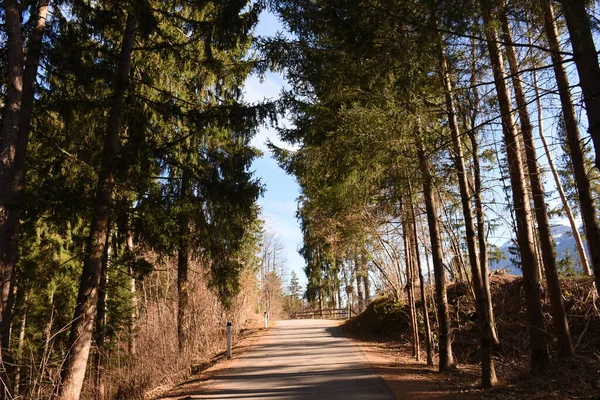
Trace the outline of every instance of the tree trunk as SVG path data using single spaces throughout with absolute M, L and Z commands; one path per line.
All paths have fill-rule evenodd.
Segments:
M 443 264 L 438 223 L 438 215 L 432 188 L 432 178 L 429 164 L 425 157 L 422 146 L 419 142 L 417 150 L 423 181 L 423 186 L 425 203 L 430 235 L 431 249 L 435 281 L 435 293 L 439 326 L 439 370 L 443 371 L 454 367 L 452 348 L 451 332 L 447 296 L 446 276 Z M 417 137 L 422 133 L 417 132 Z
M 591 257 L 591 262 L 595 275 L 596 287 L 600 289 L 600 227 L 598 223 L 597 211 L 593 199 L 585 161 L 581 138 L 569 89 L 569 83 L 560 52 L 560 47 L 553 9 L 550 0 L 541 0 L 544 16 L 544 28 L 550 46 L 552 61 L 559 94 L 565 126 L 567 143 L 572 162 L 583 222 L 585 232 Z M 598 152 L 596 148 L 596 155 L 598 158 Z
M 356 254 L 354 259 L 355 263 L 355 274 L 357 294 L 358 306 L 358 312 L 361 313 L 364 308 L 364 299 L 362 287 L 362 267 L 359 258 L 358 254 Z
M 130 216 L 127 214 L 126 229 L 125 227 L 126 248 L 131 258 L 128 266 L 128 270 L 130 278 L 130 292 L 132 305 L 132 309 L 130 317 L 131 319 L 129 326 L 128 349 L 129 355 L 135 355 L 136 351 L 135 342 L 136 327 L 138 318 L 138 300 L 137 296 L 135 270 L 133 270 L 134 252 L 135 251 L 133 237 L 133 232 L 131 226 Z
M 582 0 L 562 0 L 561 2 L 567 27 L 573 50 L 573 57 L 578 73 L 588 120 L 588 131 L 592 139 L 596 155 L 595 164 L 600 170 L 600 67 L 598 63 L 598 57 L 593 38 L 589 17 L 586 10 L 586 2 Z M 595 269 L 597 286 L 600 281 L 600 269 Z M 560 53 L 555 54 L 560 57 Z M 590 242 L 590 247 L 594 246 Z
M 106 306 L 108 297 L 107 294 L 107 278 L 110 254 L 110 237 L 111 231 L 109 226 L 107 233 L 104 255 L 102 262 L 102 269 L 98 291 L 98 299 L 97 304 L 95 341 L 96 345 L 96 354 L 94 366 L 95 378 L 94 386 L 95 390 L 95 396 L 96 400 L 104 400 L 106 396 L 105 392 L 104 377 L 103 375 L 107 360 L 105 347 L 106 325 Z
M 574 355 L 573 347 L 560 287 L 555 256 L 555 247 L 551 232 L 542 178 L 537 160 L 537 154 L 533 138 L 533 130 L 528 111 L 526 97 L 520 79 L 516 55 L 513 45 L 513 40 L 506 12 L 502 10 L 500 17 L 503 33 L 502 37 L 506 45 L 506 52 L 509 63 L 523 137 L 534 206 L 538 237 L 543 265 L 550 299 L 553 322 L 557 337 L 560 355 L 567 357 Z
M 412 250 L 413 248 L 411 233 L 412 229 L 409 225 L 408 216 L 405 203 L 401 201 L 401 217 L 403 233 L 403 239 L 405 254 L 406 276 L 406 285 L 405 289 L 407 293 L 409 317 L 411 329 L 412 349 L 412 356 L 419 360 L 420 353 L 419 348 L 419 335 L 416 312 L 414 290 L 414 259 Z
M 187 322 L 186 320 L 189 296 L 188 291 L 189 246 L 189 222 L 187 216 L 183 210 L 179 218 L 179 236 L 178 259 L 177 269 L 178 273 L 177 281 L 178 295 L 178 316 L 177 320 L 178 342 L 179 353 L 182 353 L 185 349 L 187 341 Z M 189 189 L 189 177 L 187 171 L 183 171 L 181 180 L 180 201 L 182 208 L 185 208 Z
M 21 210 L 17 205 L 23 188 L 26 154 L 29 136 L 35 88 L 35 83 L 41 51 L 42 40 L 45 32 L 48 0 L 40 0 L 34 17 L 35 23 L 28 42 L 27 60 L 23 61 L 23 47 L 19 6 L 16 1 L 5 1 L 5 12 L 9 70 L 4 119 L 0 144 L 0 267 L 2 283 L 1 323 L 0 328 L 2 350 L 2 361 L 10 363 L 8 352 L 10 341 L 10 328 L 12 317 L 14 274 L 18 252 L 18 235 Z
M 504 65 L 490 10 L 486 8 L 486 3 L 482 1 L 482 13 L 488 49 L 496 87 L 502 120 L 504 138 L 507 154 L 518 236 L 518 241 L 521 258 L 526 305 L 529 323 L 529 329 L 531 352 L 531 365 L 532 371 L 537 372 L 548 364 L 548 349 L 541 304 L 541 292 L 539 271 L 535 254 L 534 243 L 530 218 L 531 213 L 529 199 L 526 191 L 524 167 L 516 138 L 517 136 L 508 87 L 506 86 Z
M 482 387 L 489 388 L 497 384 L 497 379 L 494 366 L 493 351 L 492 328 L 490 322 L 490 316 L 493 312 L 487 297 L 488 291 L 484 286 L 477 249 L 473 219 L 470 201 L 471 194 L 468 186 L 465 162 L 452 92 L 452 87 L 446 57 L 442 49 L 442 75 L 445 88 L 445 99 L 450 129 L 455 155 L 455 167 L 456 167 L 463 213 L 467 245 L 477 312 L 481 338 L 482 364 Z
M 487 307 L 492 311 L 489 316 L 493 344 L 495 348 L 500 348 L 500 343 L 496 327 L 491 294 L 491 290 L 489 276 L 487 244 L 485 226 L 485 216 L 484 214 L 481 175 L 481 170 L 479 156 L 479 145 L 476 132 L 473 128 L 476 122 L 474 114 L 468 131 L 471 147 L 473 162 L 474 190 L 475 211 L 477 226 L 477 235 L 479 250 L 479 262 L 481 271 L 482 281 L 488 303 Z M 472 79 L 471 83 L 473 88 L 474 102 L 476 106 L 479 104 L 479 97 L 474 77 L 475 69 L 474 64 L 471 71 L 472 75 Z
M 407 251 L 410 256 L 410 261 L 409 265 L 410 273 L 409 291 L 410 295 L 410 303 L 414 333 L 414 354 L 416 361 L 420 361 L 420 340 L 418 318 L 416 304 L 415 287 L 414 289 L 416 270 L 416 261 L 417 255 L 415 251 L 415 238 L 413 236 L 413 229 L 410 220 L 407 215 L 407 230 L 408 228 L 407 236 L 408 240 L 407 241 L 408 246 Z
M 542 105 L 537 80 L 537 75 L 536 71 L 533 71 L 533 83 L 535 91 L 537 109 L 538 123 L 538 133 L 544 147 L 544 150 L 550 171 L 551 171 L 564 211 L 568 219 L 575 242 L 577 250 L 584 273 L 588 276 L 592 274 L 589 263 L 586 251 L 573 214 L 564 190 L 557 170 L 553 161 L 550 149 L 545 137 L 543 130 Z
M 4 113 L 0 135 L 0 271 L 2 275 L 2 301 L 0 305 L 2 313 L 8 308 L 6 303 L 11 291 L 10 284 L 15 262 L 14 258 L 17 254 L 9 254 L 9 248 L 15 247 L 16 237 L 9 232 L 9 211 L 11 206 L 13 173 L 17 143 L 19 137 L 20 117 L 22 102 L 23 80 L 23 50 L 20 7 L 18 1 L 6 0 L 4 6 L 7 58 L 8 69 L 7 74 L 7 84 L 6 95 L 4 99 Z M 11 220 L 10 226 L 15 223 Z M 4 328 L 0 332 L 4 333 Z
M 91 345 L 94 318 L 101 272 L 102 268 L 102 259 L 105 247 L 112 196 L 114 186 L 115 160 L 119 152 L 124 98 L 128 84 L 136 26 L 135 18 L 129 13 L 123 38 L 117 75 L 117 80 L 110 110 L 106 134 L 104 140 L 104 148 L 102 161 L 94 204 L 91 225 L 83 271 L 75 310 L 70 332 L 69 349 L 63 366 L 62 381 L 59 398 L 63 400 L 77 400 L 81 392 Z
M 365 307 L 369 305 L 371 300 L 369 274 L 368 258 L 365 250 L 363 249 L 361 252 L 361 256 L 363 272 L 362 276 L 364 293 L 364 297 Z
M 411 203 L 410 214 L 412 223 L 414 242 L 413 244 L 414 248 L 414 253 L 416 257 L 416 265 L 418 272 L 422 307 L 424 323 L 427 359 L 427 365 L 432 366 L 433 364 L 433 351 L 431 330 L 425 288 L 420 254 L 418 244 L 417 227 L 417 223 L 414 210 L 415 206 Z M 410 191 L 410 184 L 409 189 Z

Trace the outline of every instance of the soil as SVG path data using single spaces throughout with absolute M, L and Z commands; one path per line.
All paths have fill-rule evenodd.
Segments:
M 408 320 L 404 303 L 388 299 L 377 299 L 363 313 L 344 324 L 343 329 L 346 335 L 358 341 L 369 360 L 399 398 L 435 399 L 591 399 L 600 400 L 600 316 L 593 300 L 590 278 L 568 278 L 561 281 L 576 356 L 564 361 L 554 351 L 555 339 L 551 331 L 552 327 L 548 299 L 544 299 L 545 322 L 549 330 L 547 337 L 551 348 L 551 362 L 544 372 L 534 376 L 529 373 L 528 336 L 525 312 L 522 299 L 522 277 L 506 274 L 496 274 L 491 276 L 491 287 L 498 330 L 502 346 L 496 354 L 495 361 L 499 385 L 491 390 L 479 389 L 480 372 L 479 361 L 479 335 L 473 303 L 466 284 L 453 284 L 447 289 L 453 325 L 453 347 L 457 368 L 451 372 L 440 373 L 433 367 L 428 367 L 424 361 L 416 361 L 411 354 Z M 421 360 L 425 359 L 422 343 Z

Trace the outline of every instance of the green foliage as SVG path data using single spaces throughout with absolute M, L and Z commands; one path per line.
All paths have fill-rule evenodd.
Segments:
M 183 244 L 193 249 L 192 256 L 204 266 L 212 287 L 226 307 L 239 290 L 242 271 L 256 268 L 258 197 L 264 189 L 249 167 L 260 152 L 249 143 L 261 123 L 275 120 L 277 105 L 270 103 L 247 105 L 242 98 L 243 84 L 257 63 L 250 52 L 257 18 L 264 6 L 263 2 L 173 1 L 136 0 L 92 2 L 53 2 L 39 76 L 28 157 L 26 187 L 18 205 L 24 209 L 16 287 L 15 324 L 27 314 L 25 340 L 34 364 L 46 356 L 60 364 L 66 350 L 68 328 L 75 306 L 95 192 L 116 79 L 125 21 L 132 14 L 137 22 L 131 72 L 123 104 L 123 127 L 120 133 L 119 152 L 114 164 L 115 184 L 110 211 L 112 233 L 110 262 L 107 277 L 107 342 L 112 350 L 119 352 L 133 322 L 132 276 L 138 284 L 154 270 L 153 259 L 171 258 Z M 126 236 L 135 238 L 133 251 L 126 242 Z M 18 329 L 13 329 L 13 346 L 17 347 Z M 5 52 L 0 55 L 4 74 Z

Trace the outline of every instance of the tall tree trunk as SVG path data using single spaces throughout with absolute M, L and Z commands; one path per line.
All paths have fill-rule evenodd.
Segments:
M 436 205 L 434 199 L 434 194 L 432 188 L 432 177 L 430 167 L 423 150 L 421 143 L 418 143 L 417 151 L 423 180 L 423 187 L 427 218 L 429 226 L 431 249 L 435 281 L 435 293 L 439 326 L 439 370 L 443 371 L 454 367 L 454 361 L 452 351 L 451 331 L 448 306 L 446 276 L 443 264 L 443 260 L 438 222 L 438 214 Z M 422 133 L 417 132 L 417 137 Z
M 16 1 L 5 1 L 5 12 L 9 70 L 5 109 L 0 146 L 0 267 L 2 283 L 1 319 L 0 328 L 2 350 L 2 361 L 11 363 L 8 351 L 10 343 L 10 328 L 12 317 L 14 274 L 18 252 L 18 235 L 21 210 L 17 205 L 23 188 L 26 154 L 29 137 L 36 79 L 48 9 L 48 0 L 40 0 L 37 4 L 37 9 L 33 17 L 35 23 L 28 41 L 27 60 L 23 61 L 23 45 L 19 7 Z
M 362 248 L 361 251 L 362 268 L 363 268 L 362 278 L 365 307 L 369 306 L 371 299 L 371 294 L 369 277 L 369 273 L 368 258 L 366 252 L 364 248 Z
M 537 372 L 548 364 L 548 348 L 542 312 L 540 279 L 538 265 L 535 254 L 533 237 L 530 217 L 531 213 L 529 199 L 526 191 L 524 167 L 516 138 L 517 136 L 511 103 L 509 91 L 505 81 L 505 73 L 503 60 L 498 43 L 498 40 L 491 14 L 484 1 L 481 1 L 482 13 L 488 49 L 496 87 L 502 120 L 504 138 L 507 154 L 518 236 L 518 241 L 521 258 L 526 305 L 529 323 L 529 329 L 531 352 L 531 365 L 532 371 Z
M 414 253 L 416 257 L 416 265 L 419 276 L 419 282 L 424 323 L 427 359 L 427 365 L 432 366 L 433 364 L 433 352 L 432 337 L 427 302 L 420 254 L 418 244 L 417 227 L 417 223 L 414 210 L 415 206 L 411 202 L 411 207 L 409 211 L 413 230 L 412 234 L 415 240 L 413 244 L 414 248 Z M 409 185 L 409 192 L 410 190 L 410 183 Z M 410 195 L 412 199 L 412 194 L 410 194 Z
M 475 192 L 474 191 L 475 206 L 475 210 L 477 225 L 477 235 L 479 250 L 479 256 L 483 286 L 486 291 L 486 296 L 488 303 L 487 307 L 493 311 L 491 292 L 491 287 L 489 279 L 489 266 L 485 225 L 485 219 L 483 205 L 481 175 L 481 171 L 478 150 L 479 143 L 476 137 L 476 133 L 471 130 L 469 133 L 473 155 L 473 168 Z M 494 313 L 492 312 L 489 317 L 493 343 L 496 348 L 500 346 L 500 342 L 497 331 Z
M 595 161 L 596 167 L 600 169 L 600 66 L 598 62 L 598 54 L 594 42 L 589 17 L 586 10 L 586 2 L 582 0 L 561 0 L 567 27 L 573 50 L 573 57 L 578 73 L 588 120 L 588 130 L 593 142 L 596 157 Z M 595 269 L 597 286 L 600 281 L 600 270 Z M 590 247 L 594 246 L 590 242 Z
M 96 319 L 96 330 L 95 334 L 96 352 L 94 370 L 95 380 L 94 384 L 96 400 L 104 400 L 106 396 L 105 390 L 104 377 L 103 375 L 107 360 L 105 344 L 106 328 L 106 306 L 108 297 L 107 294 L 107 286 L 108 272 L 110 253 L 110 240 L 111 230 L 109 225 L 107 233 L 104 255 L 102 262 L 102 269 L 98 291 L 98 295 Z
M 91 345 L 94 318 L 95 314 L 104 250 L 105 246 L 114 185 L 115 159 L 119 152 L 123 110 L 123 102 L 128 84 L 136 27 L 136 22 L 133 14 L 128 14 L 122 44 L 115 88 L 110 110 L 106 134 L 104 140 L 104 148 L 102 161 L 93 208 L 92 218 L 83 271 L 69 339 L 69 350 L 63 365 L 62 380 L 59 398 L 63 400 L 77 400 L 81 392 Z
M 358 253 L 356 253 L 354 258 L 355 268 L 355 274 L 357 294 L 358 306 L 358 312 L 361 313 L 364 308 L 364 299 L 362 287 L 362 268 Z
M 477 115 L 473 114 L 468 132 L 471 145 L 473 164 L 474 190 L 474 195 L 475 211 L 477 227 L 477 236 L 479 251 L 479 261 L 483 286 L 485 291 L 488 304 L 487 307 L 492 311 L 489 316 L 489 321 L 491 329 L 492 339 L 495 348 L 499 348 L 500 343 L 496 327 L 491 294 L 491 290 L 489 278 L 489 266 L 485 225 L 485 216 L 484 214 L 481 175 L 481 170 L 479 156 L 479 145 L 477 137 L 477 133 L 474 129 Z M 474 62 L 471 66 L 471 84 L 473 92 L 475 108 L 479 103 L 479 96 L 475 78 L 476 70 Z
M 533 138 L 533 130 L 528 110 L 526 97 L 520 80 L 517 57 L 513 45 L 513 40 L 505 8 L 499 14 L 503 32 L 502 37 L 506 45 L 506 52 L 509 63 L 523 137 L 534 206 L 538 237 L 543 265 L 550 299 L 553 323 L 557 337 L 560 355 L 568 357 L 572 356 L 574 352 L 559 281 L 555 256 L 555 247 L 551 232 L 541 173 L 537 160 L 537 154 Z
M 445 88 L 445 100 L 455 156 L 455 160 L 465 227 L 466 239 L 477 311 L 481 338 L 482 364 L 482 387 L 489 388 L 497 384 L 497 379 L 494 366 L 492 330 L 489 316 L 494 314 L 487 297 L 488 291 L 484 286 L 477 249 L 473 219 L 470 201 L 471 194 L 468 185 L 467 174 L 454 103 L 452 95 L 452 87 L 446 57 L 442 49 L 442 75 Z
M 135 273 L 133 266 L 135 250 L 134 246 L 133 233 L 131 226 L 130 214 L 127 214 L 126 219 L 127 217 L 125 232 L 126 248 L 131 258 L 128 266 L 128 270 L 130 278 L 130 291 L 132 307 L 130 318 L 128 344 L 128 349 L 129 355 L 135 355 L 136 351 L 135 342 L 136 327 L 138 318 L 138 300 L 136 286 L 136 280 Z
M 401 216 L 403 235 L 403 241 L 405 253 L 406 277 L 406 285 L 405 289 L 407 293 L 409 317 L 411 329 L 412 355 L 418 359 L 420 355 L 419 346 L 419 335 L 416 312 L 414 290 L 414 259 L 412 250 L 413 246 L 410 233 L 412 229 L 409 225 L 407 208 L 405 203 L 401 200 Z
M 545 137 L 543 130 L 542 106 L 537 79 L 537 75 L 536 71 L 533 71 L 533 83 L 535 91 L 537 109 L 538 123 L 538 133 L 543 145 L 549 168 L 551 172 L 565 213 L 568 219 L 575 242 L 577 250 L 583 270 L 588 277 L 592 273 L 587 255 L 578 227 L 562 185 L 559 175 L 554 163 L 549 146 Z
M 410 256 L 410 262 L 408 266 L 410 270 L 410 281 L 408 286 L 410 295 L 410 305 L 412 317 L 412 321 L 414 332 L 413 336 L 414 338 L 414 355 L 417 361 L 420 361 L 420 339 L 418 319 L 418 314 L 416 304 L 415 287 L 414 289 L 416 270 L 416 259 L 418 255 L 415 251 L 415 237 L 413 237 L 413 228 L 411 224 L 412 222 L 407 216 L 407 242 L 408 246 L 407 251 Z
M 6 42 L 8 71 L 6 95 L 4 99 L 4 113 L 0 135 L 0 273 L 2 273 L 2 300 L 0 304 L 2 315 L 8 307 L 7 302 L 12 290 L 10 286 L 14 267 L 16 254 L 10 254 L 9 249 L 15 247 L 16 237 L 11 233 L 8 225 L 13 225 L 15 221 L 9 221 L 10 200 L 13 196 L 12 189 L 13 173 L 17 143 L 19 138 L 20 116 L 22 103 L 23 81 L 23 51 L 20 4 L 16 1 L 6 0 L 4 4 L 5 30 L 7 38 Z M 5 329 L 0 326 L 0 333 L 5 333 Z
M 189 296 L 188 291 L 189 248 L 189 237 L 190 233 L 188 217 L 183 210 L 179 218 L 179 236 L 178 259 L 177 269 L 178 273 L 177 281 L 178 295 L 178 313 L 177 324 L 179 352 L 182 353 L 185 349 L 187 341 L 187 322 L 186 320 Z M 182 206 L 186 204 L 190 189 L 189 174 L 187 171 L 183 171 L 181 180 L 180 201 Z
M 593 199 L 585 163 L 583 148 L 570 91 L 568 79 L 563 63 L 553 9 L 550 0 L 540 0 L 544 14 L 544 28 L 551 51 L 552 61 L 560 99 L 565 126 L 567 143 L 573 167 L 583 222 L 585 232 L 591 257 L 591 262 L 595 276 L 596 287 L 600 289 L 600 227 L 598 223 L 597 211 Z M 599 151 L 596 149 L 597 156 Z M 590 112 L 588 108 L 588 117 Z

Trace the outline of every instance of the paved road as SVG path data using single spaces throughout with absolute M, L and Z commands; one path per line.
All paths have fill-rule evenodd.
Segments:
M 376 375 L 364 365 L 364 356 L 350 340 L 337 335 L 336 321 L 313 320 L 277 321 L 262 340 L 234 361 L 231 368 L 212 378 L 199 392 L 189 393 L 184 399 L 342 399 L 391 400 L 395 398 L 382 379 Z

